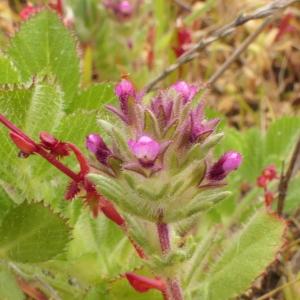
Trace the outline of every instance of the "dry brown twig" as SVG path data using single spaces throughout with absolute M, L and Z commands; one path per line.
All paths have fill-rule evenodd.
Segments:
M 264 18 L 275 15 L 276 13 L 292 4 L 300 1 L 300 0 L 275 0 L 270 3 L 247 14 L 241 14 L 230 23 L 223 26 L 215 31 L 209 36 L 201 40 L 193 47 L 188 51 L 176 60 L 176 62 L 165 69 L 145 87 L 145 92 L 149 92 L 161 81 L 167 77 L 181 66 L 192 60 L 199 55 L 199 51 L 205 48 L 215 41 L 228 35 L 235 31 L 239 27 L 244 24 L 250 21 Z
M 248 36 L 245 40 L 232 54 L 224 63 L 210 78 L 207 83 L 212 86 L 223 74 L 234 61 L 239 57 L 241 53 L 245 51 L 249 46 L 258 36 L 273 20 L 273 18 L 269 17 L 252 33 Z

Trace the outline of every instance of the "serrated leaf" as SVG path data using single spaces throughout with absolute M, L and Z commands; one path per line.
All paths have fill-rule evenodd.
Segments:
M 73 239 L 70 244 L 68 257 L 71 262 L 72 270 L 77 270 L 85 279 L 95 283 L 98 282 L 104 278 L 110 278 L 118 276 L 119 274 L 130 270 L 137 265 L 138 260 L 132 246 L 122 230 L 116 225 L 103 216 L 101 216 L 96 219 L 92 219 L 89 212 L 83 211 L 75 226 L 73 233 Z M 92 266 L 87 269 L 86 265 Z
M 94 112 L 77 110 L 76 112 L 66 115 L 61 122 L 57 131 L 56 136 L 61 139 L 75 143 L 81 148 L 85 148 L 84 143 L 85 145 L 85 139 L 88 134 L 99 131 L 99 128 L 96 122 L 96 113 Z
M 18 73 L 16 69 L 11 62 L 8 57 L 4 56 L 0 56 L 0 71 L 1 69 L 0 76 L 0 84 L 9 83 L 15 83 L 19 82 L 20 78 Z
M 23 125 L 25 119 L 26 113 L 28 109 L 30 104 L 33 91 L 33 88 L 28 88 L 22 85 L 11 85 L 10 88 L 6 87 L 0 87 L 0 112 L 8 118 L 18 126 Z
M 234 298 L 246 290 L 251 284 L 265 269 L 275 258 L 283 243 L 283 236 L 286 225 L 284 221 L 273 215 L 263 210 L 256 213 L 240 233 L 229 243 L 222 256 L 212 267 L 210 271 L 206 273 L 206 278 L 193 295 L 193 299 L 216 300 L 226 300 Z
M 11 209 L 5 217 L 0 227 L 0 258 L 25 263 L 33 263 L 46 261 L 64 252 L 64 249 L 69 241 L 69 228 L 61 217 L 53 212 L 49 209 L 39 204 L 27 204 L 25 203 L 15 208 Z
M 24 300 L 25 296 L 20 289 L 18 285 L 14 276 L 13 275 L 6 266 L 1 266 L 0 264 L 0 299 L 3 300 Z
M 69 112 L 73 112 L 77 109 L 84 110 L 95 110 L 104 109 L 104 104 L 111 104 L 115 103 L 116 99 L 114 92 L 113 86 L 108 83 L 99 83 L 93 85 L 87 89 L 80 91 L 73 101 L 69 107 Z
M 63 116 L 63 95 L 59 87 L 55 85 L 51 85 L 47 83 L 40 83 L 42 84 L 37 84 L 34 88 L 30 105 L 26 113 L 26 116 L 24 130 L 28 135 L 34 139 L 38 139 L 39 134 L 41 131 L 45 131 L 53 133 L 55 132 Z
M 28 21 L 23 23 L 22 27 L 12 40 L 7 53 L 20 73 L 22 81 L 26 81 L 37 74 L 51 74 L 55 75 L 65 94 L 68 103 L 70 103 L 77 91 L 79 83 L 79 61 L 76 52 L 74 40 L 66 28 L 58 17 L 56 13 L 46 10 L 34 16 Z

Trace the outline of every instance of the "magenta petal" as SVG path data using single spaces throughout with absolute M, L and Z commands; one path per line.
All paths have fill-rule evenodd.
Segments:
M 184 101 L 184 104 L 192 100 L 195 95 L 198 91 L 198 89 L 196 86 L 189 84 L 184 81 L 179 81 L 172 85 L 172 88 L 176 90 L 182 97 Z
M 112 154 L 111 150 L 109 149 L 101 137 L 97 134 L 90 134 L 86 139 L 86 145 L 87 149 L 95 155 L 98 161 L 106 165 L 107 164 L 107 160 Z
M 240 153 L 232 151 L 231 151 L 224 154 L 224 158 L 223 169 L 227 172 L 229 172 L 237 169 L 240 165 L 242 161 L 242 157 Z
M 91 152 L 95 154 L 96 153 L 99 146 L 99 145 L 102 141 L 101 137 L 97 134 L 90 134 L 86 139 L 86 148 Z
M 145 135 L 140 137 L 137 141 L 129 140 L 128 143 L 129 147 L 132 152 L 136 157 L 144 166 L 148 166 L 153 165 L 153 164 L 157 157 L 160 151 L 160 144 L 148 136 Z
M 129 1 L 123 0 L 125 1 L 121 1 L 118 6 L 119 12 L 123 17 L 127 17 L 131 15 L 133 11 L 133 7 L 131 3 Z
M 228 151 L 230 152 L 227 152 L 210 168 L 208 172 L 208 179 L 211 180 L 221 180 L 225 178 L 229 173 L 235 170 L 239 167 L 242 162 L 242 157 L 240 153 L 232 151 Z

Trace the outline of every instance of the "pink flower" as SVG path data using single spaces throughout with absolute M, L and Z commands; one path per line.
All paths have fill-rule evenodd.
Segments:
M 271 181 L 271 180 L 276 179 L 278 178 L 277 169 L 276 171 L 276 166 L 274 165 L 270 165 L 268 166 L 263 170 L 262 175 L 263 176 L 267 179 Z
M 122 16 L 120 17 L 127 18 L 131 16 L 133 11 L 133 7 L 131 3 L 129 1 L 123 0 L 125 1 L 121 1 L 118 6 L 118 14 Z
M 232 151 L 228 151 L 230 152 L 227 152 L 210 168 L 208 172 L 208 179 L 211 180 L 218 181 L 223 179 L 231 172 L 237 169 L 240 165 L 242 161 L 242 157 L 240 153 Z
M 27 6 L 23 8 L 21 12 L 19 14 L 20 18 L 24 21 L 28 20 L 29 18 L 35 14 L 40 11 L 41 8 L 39 7 L 34 6 L 30 4 L 27 5 Z
M 98 161 L 105 165 L 107 164 L 107 160 L 112 154 L 111 150 L 109 149 L 101 137 L 102 136 L 100 136 L 96 134 L 90 134 L 86 139 L 86 145 L 87 149 L 95 155 Z
M 106 0 L 105 2 L 104 0 L 104 5 L 106 8 L 111 10 L 119 20 L 119 21 L 123 21 L 126 20 L 131 17 L 134 11 L 134 7 L 130 1 L 124 0 Z
M 130 81 L 126 79 L 122 79 L 120 83 L 115 87 L 115 92 L 118 97 L 120 101 L 122 111 L 126 110 L 126 107 L 129 97 L 134 97 L 135 99 L 136 93 L 135 89 L 133 85 Z
M 140 137 L 137 141 L 130 140 L 129 139 L 128 144 L 132 152 L 136 157 L 139 161 L 142 166 L 145 167 L 152 167 L 161 149 L 160 144 L 151 138 L 145 135 Z
M 172 85 L 172 88 L 176 90 L 182 96 L 184 103 L 184 104 L 192 100 L 195 95 L 198 91 L 198 89 L 195 85 L 189 84 L 184 81 L 179 81 Z
M 203 138 L 204 138 L 211 134 L 215 129 L 219 122 L 219 119 L 215 118 L 208 121 L 204 121 L 204 112 L 203 114 L 204 107 L 203 103 L 200 103 L 190 114 L 190 135 L 189 139 L 191 143 L 197 142 Z

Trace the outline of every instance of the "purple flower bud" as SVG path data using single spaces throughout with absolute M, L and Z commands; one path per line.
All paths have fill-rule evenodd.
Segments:
M 134 7 L 130 1 L 124 0 L 106 0 L 102 2 L 106 8 L 111 10 L 115 15 L 118 19 L 120 21 L 124 21 L 132 16 L 132 15 L 134 11 Z
M 118 5 L 118 11 L 117 13 L 123 18 L 127 18 L 131 16 L 133 12 L 133 8 L 132 4 L 128 1 L 124 0 L 125 1 L 121 1 Z
M 86 139 L 86 145 L 87 149 L 95 155 L 98 161 L 105 165 L 107 165 L 107 160 L 112 154 L 111 150 L 110 150 L 104 142 L 102 138 L 97 134 L 90 134 Z
M 128 101 L 129 97 L 136 97 L 136 93 L 135 89 L 133 85 L 130 81 L 126 79 L 122 79 L 120 83 L 116 86 L 115 90 L 115 94 L 118 96 L 120 103 L 120 107 L 124 115 L 127 116 L 128 114 Z
M 170 122 L 173 108 L 173 103 L 171 100 L 167 99 L 164 98 L 163 95 L 159 95 L 159 96 L 153 99 L 151 103 L 151 109 L 154 114 L 157 118 L 163 127 L 166 127 L 168 124 Z
M 182 96 L 184 104 L 192 100 L 192 99 L 198 91 L 198 88 L 194 85 L 189 84 L 184 81 L 179 81 L 172 85 L 172 88 L 176 90 Z
M 212 119 L 208 121 L 204 120 L 204 105 L 202 101 L 197 107 L 195 110 L 190 113 L 190 135 L 189 139 L 191 143 L 197 142 L 202 139 L 205 138 L 212 133 L 215 129 L 219 122 L 219 119 Z
M 151 138 L 145 135 L 143 135 L 136 141 L 130 140 L 129 139 L 128 144 L 131 150 L 143 167 L 152 167 L 157 157 L 160 152 L 160 144 Z
M 218 181 L 223 179 L 232 171 L 236 170 L 240 165 L 242 161 L 242 157 L 240 153 L 232 151 L 228 151 L 230 152 L 227 152 L 209 169 L 207 178 L 210 180 Z

